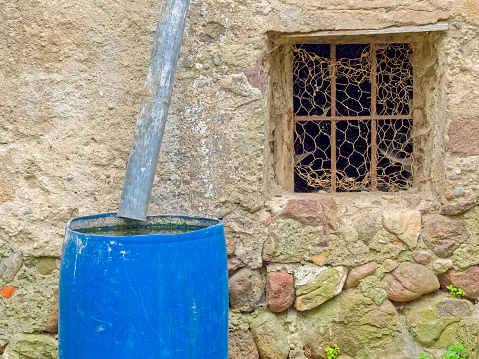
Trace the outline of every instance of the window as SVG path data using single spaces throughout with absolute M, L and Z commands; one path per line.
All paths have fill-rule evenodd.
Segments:
M 292 46 L 292 108 L 293 144 L 294 192 L 312 192 L 319 189 L 333 192 L 342 191 L 386 191 L 406 189 L 412 187 L 413 173 L 413 83 L 412 46 L 407 43 L 375 43 L 364 44 L 296 44 Z

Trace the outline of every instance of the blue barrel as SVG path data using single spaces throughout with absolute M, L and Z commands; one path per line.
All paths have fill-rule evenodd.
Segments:
M 119 218 L 113 213 L 71 219 L 67 224 L 62 253 L 59 298 L 59 359 L 84 359 L 88 358 L 117 359 L 127 358 L 164 359 L 228 359 L 228 280 L 226 250 L 223 225 L 220 220 L 170 215 L 148 217 L 145 223 Z

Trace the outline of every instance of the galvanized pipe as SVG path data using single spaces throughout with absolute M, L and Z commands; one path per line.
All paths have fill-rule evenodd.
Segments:
M 185 20 L 190 0 L 163 0 L 161 12 L 157 27 L 150 59 L 147 76 L 142 97 L 124 182 L 117 216 L 138 220 L 145 220 L 150 199 L 152 186 L 157 164 L 173 86 L 175 73 L 185 25 Z

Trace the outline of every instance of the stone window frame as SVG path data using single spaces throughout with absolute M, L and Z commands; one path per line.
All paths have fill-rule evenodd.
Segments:
M 435 71 L 431 71 L 438 62 L 438 41 L 448 28 L 447 22 L 440 22 L 432 25 L 395 27 L 379 30 L 322 31 L 306 34 L 299 33 L 289 34 L 270 32 L 268 36 L 269 44 L 268 59 L 270 83 L 269 110 L 269 138 L 267 172 L 269 171 L 271 193 L 294 192 L 294 150 L 293 146 L 294 136 L 292 56 L 291 47 L 296 44 L 361 44 L 384 43 L 409 43 L 413 48 L 413 89 L 414 107 L 412 113 L 413 128 L 414 166 L 413 187 L 419 187 L 431 181 L 431 164 L 433 160 L 427 149 L 432 146 L 433 141 L 430 135 L 433 125 L 431 118 L 435 117 L 433 104 L 437 95 L 435 87 L 437 80 Z

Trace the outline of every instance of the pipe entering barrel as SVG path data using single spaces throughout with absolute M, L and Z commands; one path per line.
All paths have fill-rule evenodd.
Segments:
M 174 82 L 174 78 L 176 70 L 185 24 L 186 15 L 189 7 L 190 0 L 163 0 L 161 12 L 156 31 L 146 79 L 139 110 L 131 148 L 117 216 L 136 220 L 145 221 L 148 207 L 165 125 Z

